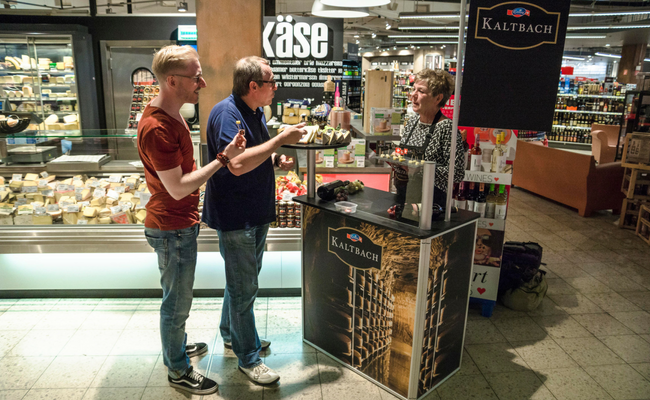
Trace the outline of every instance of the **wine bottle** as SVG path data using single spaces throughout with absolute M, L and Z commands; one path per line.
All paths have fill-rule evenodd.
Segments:
M 317 195 L 323 200 L 328 201 L 333 200 L 336 196 L 335 189 L 342 186 L 346 186 L 350 183 L 347 181 L 336 180 L 322 185 L 317 189 Z
M 505 190 L 505 185 L 501 185 L 499 188 L 499 193 L 496 197 L 495 218 L 500 219 L 506 219 L 507 198 L 507 194 Z
M 479 191 L 477 196 L 476 197 L 474 207 L 474 212 L 476 212 L 480 214 L 481 218 L 485 218 L 486 204 L 485 183 L 480 183 L 479 186 Z
M 469 185 L 469 189 L 466 197 L 467 205 L 467 210 L 472 211 L 474 210 L 475 196 L 475 184 L 476 183 L 472 182 Z
M 473 146 L 469 151 L 471 163 L 470 171 L 481 171 L 482 157 L 482 151 L 480 147 L 479 140 L 479 135 L 478 132 L 475 136 L 475 141 Z
M 462 210 L 466 209 L 466 199 L 464 191 L 464 182 L 461 182 L 459 185 L 458 195 L 456 203 L 458 209 L 462 209 Z
M 490 190 L 486 198 L 486 205 L 485 218 L 491 218 L 489 219 L 495 218 L 496 196 L 495 190 L 495 186 L 496 185 L 492 184 L 490 186 Z

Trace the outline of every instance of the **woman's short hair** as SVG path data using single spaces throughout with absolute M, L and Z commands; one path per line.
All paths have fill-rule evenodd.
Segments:
M 241 97 L 246 96 L 249 92 L 249 83 L 254 81 L 258 82 L 264 79 L 263 75 L 262 64 L 269 65 L 269 60 L 256 56 L 250 56 L 240 59 L 235 66 L 233 76 L 233 93 Z
M 454 90 L 454 78 L 446 71 L 439 69 L 424 69 L 415 74 L 415 82 L 421 81 L 426 84 L 433 97 L 443 94 L 443 97 L 441 101 L 438 105 L 438 107 L 443 107 L 448 101 Z
M 154 56 L 152 67 L 153 72 L 159 82 L 163 81 L 173 72 L 184 69 L 192 59 L 199 59 L 199 55 L 195 49 L 189 46 L 168 45 L 160 49 Z

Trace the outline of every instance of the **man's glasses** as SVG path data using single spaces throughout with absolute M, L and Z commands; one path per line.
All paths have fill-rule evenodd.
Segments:
M 177 76 L 186 78 L 194 80 L 195 83 L 198 84 L 200 84 L 199 83 L 203 77 L 202 74 L 195 76 L 187 76 L 178 74 L 174 74 L 171 76 Z
M 274 80 L 260 80 L 255 82 L 262 83 L 269 83 L 273 87 L 277 86 L 277 82 Z

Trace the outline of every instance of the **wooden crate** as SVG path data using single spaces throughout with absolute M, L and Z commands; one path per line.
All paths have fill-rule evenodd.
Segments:
M 650 245 L 650 205 L 644 204 L 640 208 L 636 230 L 636 234 L 645 242 Z
M 623 149 L 621 164 L 623 167 L 650 170 L 650 157 L 647 153 L 650 146 L 650 133 L 638 132 L 633 132 L 625 136 L 624 148 Z
M 650 206 L 650 203 L 642 200 L 628 199 L 624 199 L 623 201 L 621 213 L 618 226 L 621 228 L 627 229 L 636 230 L 640 210 L 642 205 Z
M 650 173 L 645 170 L 634 168 L 625 168 L 625 171 L 621 189 L 623 193 L 629 199 L 646 200 L 650 200 Z M 635 193 L 637 185 L 647 186 L 643 192 L 644 193 Z

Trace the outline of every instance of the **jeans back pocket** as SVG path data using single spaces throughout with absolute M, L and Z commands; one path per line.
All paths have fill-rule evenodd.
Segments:
M 153 248 L 157 255 L 158 259 L 159 269 L 163 270 L 168 263 L 169 258 L 168 239 L 164 238 L 157 238 L 149 236 L 145 234 L 148 244 Z

